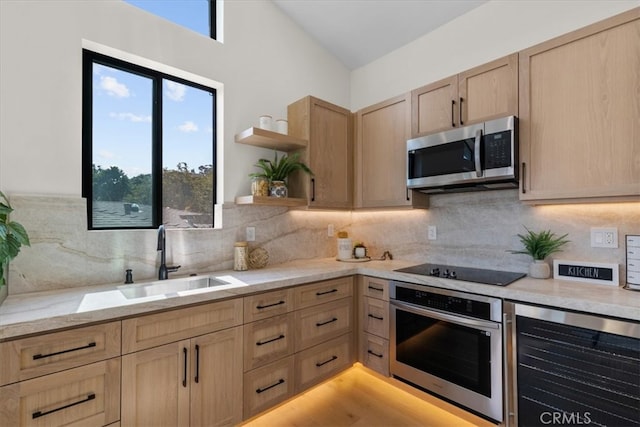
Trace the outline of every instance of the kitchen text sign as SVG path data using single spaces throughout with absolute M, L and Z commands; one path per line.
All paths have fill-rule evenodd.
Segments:
M 554 279 L 577 281 L 600 284 L 619 286 L 619 265 L 614 263 L 602 263 L 580 262 L 558 260 L 554 260 Z

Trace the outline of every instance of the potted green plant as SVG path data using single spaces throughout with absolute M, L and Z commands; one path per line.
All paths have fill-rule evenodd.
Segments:
M 570 241 L 566 239 L 568 234 L 557 236 L 549 230 L 537 232 L 532 231 L 525 227 L 527 234 L 517 234 L 525 249 L 520 250 L 511 250 L 510 252 L 516 254 L 528 254 L 533 258 L 533 262 L 529 267 L 529 275 L 534 278 L 541 278 L 545 279 L 550 277 L 550 267 L 545 260 L 551 254 L 561 251 L 563 246 Z
M 0 288 L 5 284 L 5 275 L 8 270 L 9 261 L 15 258 L 18 254 L 22 245 L 30 246 L 30 242 L 26 231 L 22 225 L 14 221 L 9 221 L 9 215 L 13 210 L 6 196 L 0 190 Z
M 266 159 L 259 159 L 255 166 L 261 169 L 261 172 L 248 175 L 255 179 L 265 179 L 269 181 L 270 189 L 270 196 L 277 197 L 287 197 L 288 193 L 286 185 L 287 178 L 294 172 L 300 170 L 310 175 L 314 174 L 307 165 L 299 160 L 300 153 L 296 153 L 289 155 L 283 155 L 279 159 L 276 151 L 274 161 Z M 252 183 L 252 192 L 255 187 Z M 254 194 L 255 195 L 263 195 L 261 194 Z

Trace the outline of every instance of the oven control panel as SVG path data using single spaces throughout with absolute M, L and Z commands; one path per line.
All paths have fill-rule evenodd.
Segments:
M 485 320 L 491 320 L 491 304 L 487 302 L 475 300 L 471 298 L 460 297 L 441 294 L 424 290 L 419 290 L 397 286 L 396 289 L 395 299 L 424 307 L 438 310 L 450 313 L 454 313 Z

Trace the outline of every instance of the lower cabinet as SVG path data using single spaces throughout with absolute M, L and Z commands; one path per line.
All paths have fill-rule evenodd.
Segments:
M 244 418 L 249 418 L 293 396 L 294 394 L 294 356 L 289 356 L 277 361 L 253 370 L 245 374 L 244 381 Z
M 0 426 L 104 426 L 118 421 L 120 417 L 120 358 L 114 358 L 8 385 L 0 388 Z
M 242 327 L 239 326 L 217 332 L 129 354 L 122 357 L 122 426 L 139 426 L 144 425 L 163 426 L 221 426 L 238 424 L 242 418 L 242 355 L 243 348 Z
M 337 338 L 305 350 L 295 355 L 295 392 L 299 393 L 312 386 L 336 374 L 346 368 L 354 362 L 352 355 L 352 334 L 348 333 Z
M 359 276 L 358 281 L 359 311 L 360 327 L 358 332 L 359 350 L 359 360 L 367 367 L 385 376 L 389 376 L 389 316 L 390 312 L 389 305 L 389 288 L 387 280 L 364 276 Z

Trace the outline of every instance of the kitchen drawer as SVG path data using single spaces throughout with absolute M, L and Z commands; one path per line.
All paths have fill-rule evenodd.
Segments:
M 378 336 L 364 333 L 362 340 L 362 345 L 360 351 L 360 359 L 365 366 L 385 376 L 389 376 L 389 340 L 382 338 Z
M 294 289 L 290 288 L 249 296 L 244 298 L 244 323 L 248 323 L 273 316 L 287 313 L 293 310 L 293 299 Z
M 0 385 L 12 383 L 103 360 L 120 355 L 121 327 L 120 321 L 86 327 L 0 343 L 0 359 L 2 363 L 0 371 Z
M 245 324 L 243 328 L 245 348 L 244 353 L 244 371 L 250 370 L 283 357 L 293 354 L 294 346 L 294 317 L 293 313 Z
M 5 426 L 103 426 L 118 421 L 120 416 L 120 358 L 114 358 L 80 367 L 9 385 L 0 388 L 0 425 Z
M 364 331 L 387 339 L 389 338 L 389 302 L 380 300 L 373 298 L 366 297 L 363 302 L 363 310 L 362 319 L 361 319 Z
M 324 281 L 302 286 L 295 288 L 295 308 L 296 310 L 351 296 L 353 293 L 353 277 L 345 277 L 336 279 Z
M 244 374 L 244 419 L 249 418 L 293 396 L 294 392 L 294 356 L 290 356 Z
M 627 249 L 627 258 L 629 259 L 640 260 L 640 247 L 636 247 L 628 246 Z
M 243 318 L 243 302 L 241 298 L 234 299 L 181 309 L 164 312 L 156 314 L 127 319 L 122 322 L 122 352 L 125 354 L 208 333 L 242 324 Z
M 336 374 L 349 366 L 353 363 L 352 352 L 352 334 L 349 333 L 332 340 L 306 350 L 295 355 L 295 388 L 297 394 L 312 386 Z
M 363 285 L 362 292 L 363 296 L 368 297 L 380 299 L 385 301 L 389 301 L 389 285 L 388 280 L 378 278 L 363 276 Z
M 345 298 L 340 300 L 309 308 L 295 312 L 296 337 L 295 344 L 295 350 L 296 352 L 336 337 L 350 331 L 352 327 L 352 298 Z

